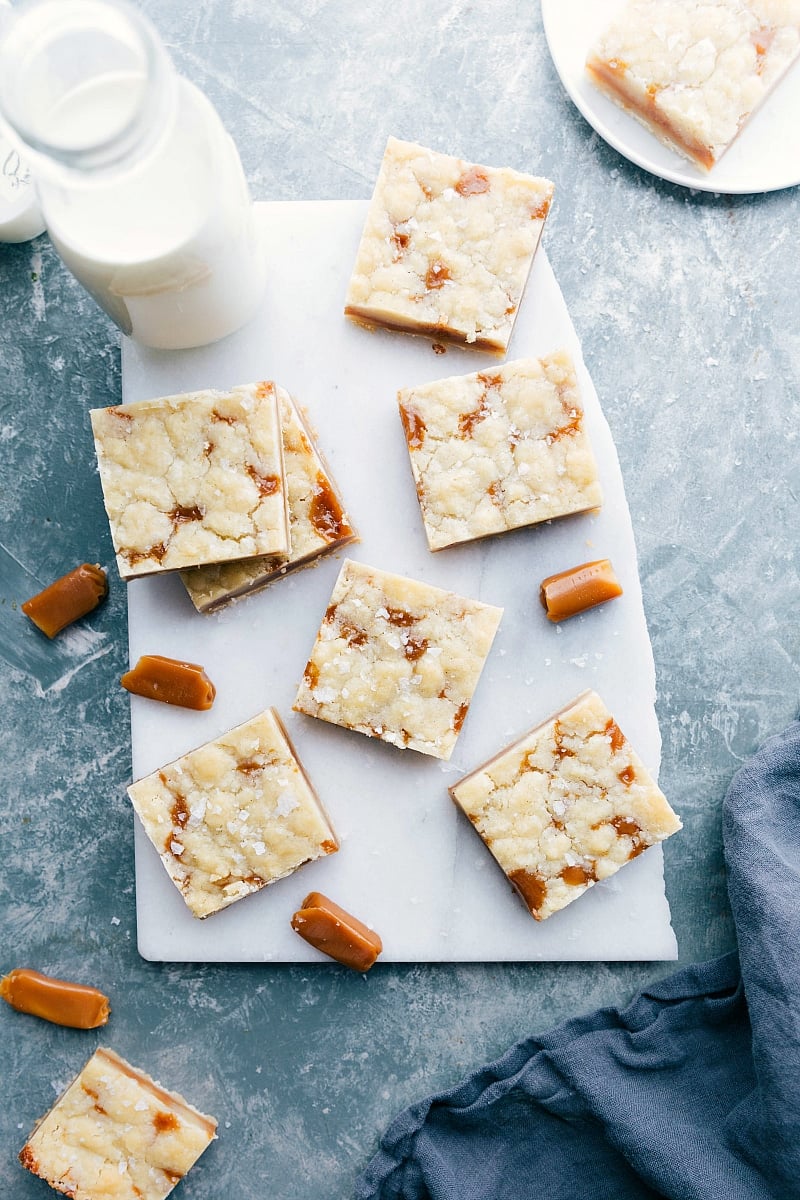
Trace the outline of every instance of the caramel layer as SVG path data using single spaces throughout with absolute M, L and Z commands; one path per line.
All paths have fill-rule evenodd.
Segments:
M 655 94 L 649 96 L 647 104 L 643 105 L 636 91 L 625 86 L 624 66 L 615 72 L 607 63 L 593 57 L 586 64 L 587 72 L 597 87 L 619 103 L 632 115 L 642 122 L 661 139 L 689 157 L 705 170 L 709 170 L 716 164 L 712 150 L 701 142 L 682 137 L 680 131 L 660 113 L 655 102 Z
M 505 347 L 500 340 L 489 338 L 479 335 L 472 341 L 468 341 L 461 331 L 436 323 L 428 323 L 394 320 L 365 313 L 358 306 L 346 305 L 344 314 L 356 323 L 368 329 L 385 329 L 389 331 L 421 336 L 440 337 L 467 348 L 487 351 L 502 357 L 505 353 Z

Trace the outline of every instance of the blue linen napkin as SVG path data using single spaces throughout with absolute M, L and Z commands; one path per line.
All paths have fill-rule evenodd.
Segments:
M 800 721 L 767 742 L 734 778 L 724 804 L 724 840 L 730 898 L 737 932 L 738 953 L 690 966 L 644 990 L 625 1009 L 603 1008 L 518 1043 L 496 1062 L 478 1070 L 454 1088 L 417 1103 L 396 1118 L 381 1141 L 380 1150 L 356 1184 L 355 1200 L 574 1200 L 579 1194 L 602 1200 L 641 1200 L 650 1196 L 682 1200 L 792 1200 L 800 1197 Z

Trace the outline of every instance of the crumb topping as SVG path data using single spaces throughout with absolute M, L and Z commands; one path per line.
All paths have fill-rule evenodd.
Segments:
M 505 351 L 554 190 L 551 181 L 502 168 L 480 166 L 390 137 L 368 214 L 346 300 L 346 313 L 360 320 L 412 332 L 436 333 L 486 349 Z
M 659 0 L 630 0 L 599 40 L 586 62 L 589 75 L 602 90 L 629 110 L 660 137 L 705 168 L 713 167 L 748 119 L 800 53 L 800 0 Z
M 293 872 L 301 865 L 337 849 L 336 837 L 274 710 L 269 710 L 132 785 L 128 790 L 133 805 L 172 880 L 195 916 L 204 917 Z
M 283 461 L 276 396 L 272 385 L 260 384 L 234 388 L 228 393 L 194 392 L 90 412 L 101 481 L 120 573 L 123 578 L 267 553 L 286 556 L 290 545 L 283 480 Z
M 100 1048 L 34 1131 L 20 1155 L 22 1165 L 74 1200 L 95 1200 L 106 1196 L 121 1200 L 163 1200 L 186 1173 L 215 1136 L 216 1121 L 191 1106 L 179 1095 L 168 1091 L 110 1051 Z
M 597 694 L 588 691 L 557 715 L 536 728 L 450 789 L 453 799 L 465 813 L 536 919 L 545 919 L 574 900 L 595 883 L 609 877 L 640 853 L 680 829 L 680 822 L 657 785 Z
M 468 711 L 469 704 L 500 619 L 501 610 L 416 581 L 397 576 L 349 560 L 344 563 L 303 676 L 294 706 L 296 710 L 381 739 L 401 748 L 410 748 L 441 758 L 449 758 Z
M 398 401 L 428 542 L 431 550 L 598 507 L 602 501 L 597 466 L 583 423 L 583 409 L 574 365 L 568 353 L 562 350 L 540 359 L 516 360 L 493 372 L 454 377 L 398 392 Z

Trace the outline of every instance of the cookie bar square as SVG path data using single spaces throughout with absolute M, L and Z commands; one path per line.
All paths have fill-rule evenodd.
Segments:
M 452 377 L 398 392 L 398 400 L 428 543 L 432 550 L 599 507 L 602 501 L 597 466 L 583 422 L 583 409 L 574 365 L 569 354 L 563 349 L 544 358 L 516 360 L 489 372 Z
M 91 411 L 91 417 L 102 488 L 120 575 L 124 579 L 202 564 L 267 554 L 287 556 L 290 545 L 278 402 L 273 383 L 267 382 L 238 386 L 227 392 L 204 390 Z
M 390 743 L 443 759 L 450 758 L 502 615 L 502 609 L 347 559 L 342 566 L 294 703 L 295 710 Z
M 452 797 L 471 822 L 535 919 L 543 920 L 577 899 L 596 882 L 608 878 L 641 852 L 679 830 L 682 824 L 598 694 L 588 691 L 449 789 Z
M 236 598 L 261 590 L 274 580 L 322 555 L 340 548 L 356 540 L 358 536 L 347 515 L 339 491 L 323 461 L 300 411 L 287 391 L 276 385 L 280 408 L 284 466 L 288 503 L 291 549 L 288 556 L 272 555 L 190 568 L 181 573 L 182 580 L 196 609 L 201 612 L 212 612 Z
M 275 710 L 270 709 L 133 784 L 128 790 L 133 806 L 172 880 L 195 917 L 203 918 L 290 874 L 304 864 L 338 850 L 338 840 Z
M 37 1126 L 20 1153 L 20 1161 L 29 1171 L 47 1181 L 53 1189 L 77 1200 L 96 1200 L 103 1195 L 120 1200 L 165 1200 L 215 1137 L 217 1122 L 196 1109 L 176 1093 L 167 1090 L 109 1049 L 100 1048 L 93 1054 L 75 1080 Z
M 551 181 L 505 168 L 481 166 L 391 137 L 388 141 L 368 213 L 346 297 L 345 313 L 359 322 L 407 332 L 444 337 L 492 352 L 505 353 L 554 191 Z
M 711 169 L 800 53 L 800 0 L 701 0 L 630 0 L 600 37 L 587 60 L 586 67 L 590 80 L 615 102 L 628 111 L 664 143 L 704 169 Z

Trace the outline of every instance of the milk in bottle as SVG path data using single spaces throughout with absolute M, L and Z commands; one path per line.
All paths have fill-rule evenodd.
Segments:
M 17 7 L 0 40 L 0 113 L 33 168 L 49 234 L 64 263 L 124 332 L 147 346 L 172 349 L 208 344 L 239 328 L 253 315 L 265 287 L 265 264 L 252 205 L 237 150 L 210 101 L 192 84 L 175 73 L 162 45 L 143 15 L 121 0 L 28 0 Z

